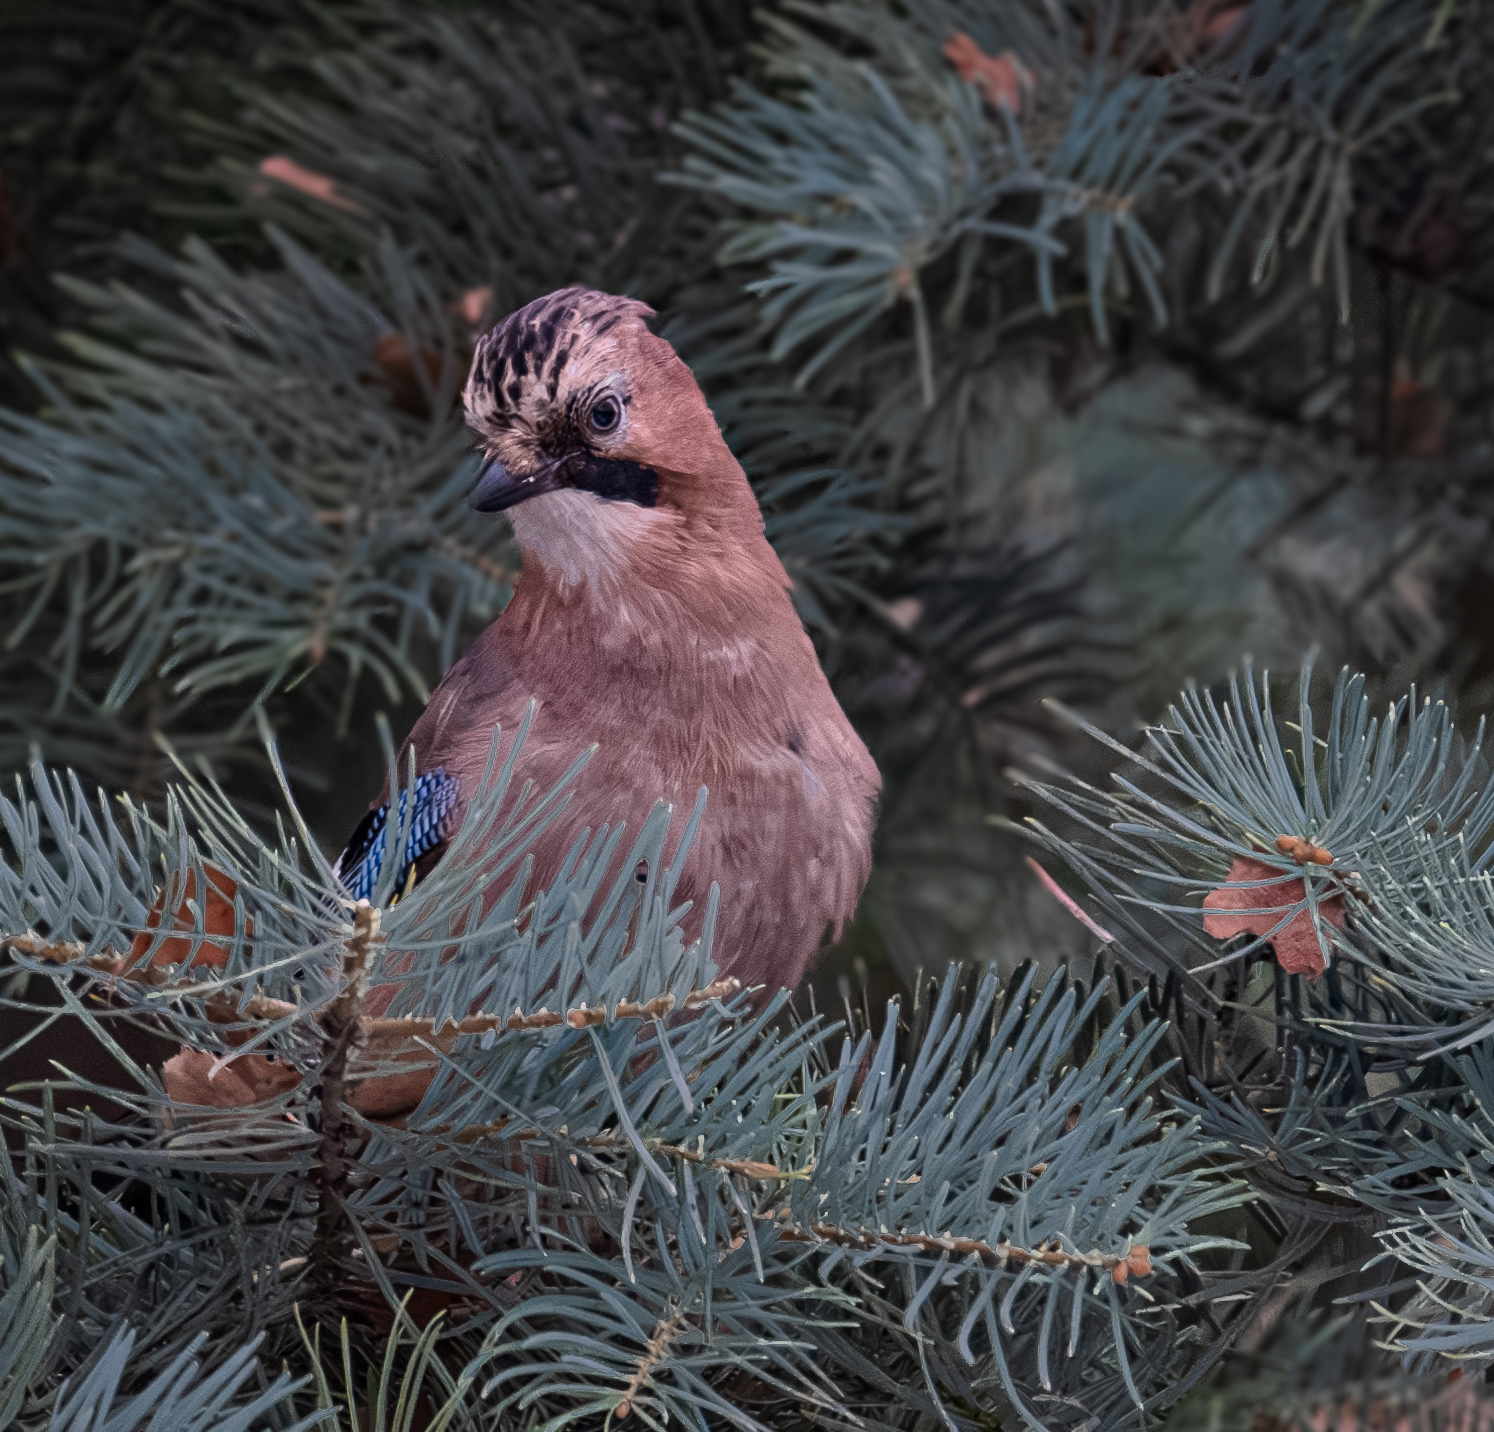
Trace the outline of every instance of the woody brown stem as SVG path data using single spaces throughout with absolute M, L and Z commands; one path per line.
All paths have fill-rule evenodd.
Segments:
M 808 1169 L 782 1170 L 772 1163 L 753 1160 L 714 1157 L 697 1150 L 652 1139 L 644 1139 L 644 1145 L 651 1152 L 758 1180 L 787 1180 L 807 1176 Z M 471 1125 L 453 1131 L 450 1125 L 439 1125 L 425 1132 L 435 1135 L 449 1135 L 453 1142 L 470 1145 L 486 1138 L 499 1138 L 505 1142 L 522 1142 L 555 1137 L 547 1131 L 533 1125 L 511 1129 L 507 1120 L 491 1124 Z M 611 1131 L 573 1140 L 575 1146 L 600 1151 L 631 1148 L 630 1141 Z
M 792 1241 L 825 1242 L 872 1252 L 881 1247 L 916 1247 L 924 1251 L 966 1257 L 974 1255 L 990 1267 L 1017 1268 L 1030 1264 L 1067 1270 L 1096 1269 L 1108 1271 L 1115 1283 L 1123 1285 L 1133 1276 L 1147 1276 L 1153 1272 L 1148 1245 L 1133 1244 L 1124 1255 L 1066 1252 L 1056 1243 L 1029 1249 L 1004 1242 L 994 1245 L 980 1239 L 846 1228 L 821 1221 L 804 1226 L 787 1220 L 787 1209 L 775 1215 L 764 1215 L 765 1220 L 777 1224 L 780 1236 Z M 810 1168 L 784 1170 L 771 1163 L 709 1156 L 702 1151 L 645 1138 L 645 1148 L 654 1153 L 758 1180 L 789 1180 L 808 1176 Z M 442 1124 L 426 1132 L 437 1135 L 449 1134 L 455 1143 L 473 1143 L 492 1136 L 514 1143 L 555 1136 L 533 1125 L 511 1128 L 506 1120 L 497 1124 L 468 1126 L 454 1131 Z M 577 1146 L 600 1151 L 629 1148 L 628 1141 L 611 1131 L 572 1141 Z M 1039 1174 L 1046 1165 L 1038 1165 L 1028 1173 Z
M 1031 1264 L 1068 1270 L 1106 1269 L 1117 1284 L 1125 1284 L 1130 1276 L 1147 1276 L 1153 1271 L 1147 1245 L 1133 1245 L 1126 1254 L 1068 1253 L 1057 1245 L 1026 1249 L 1003 1242 L 993 1246 L 983 1240 L 901 1232 L 894 1233 L 864 1229 L 847 1229 L 834 1224 L 814 1223 L 806 1226 L 780 1220 L 780 1236 L 793 1241 L 824 1242 L 871 1252 L 882 1247 L 916 1247 L 927 1252 L 979 1257 L 986 1266 L 1008 1268 Z
M 134 964 L 108 947 L 99 953 L 85 958 L 82 942 L 49 942 L 29 929 L 24 935 L 0 936 L 0 952 L 14 951 L 28 957 L 59 965 L 78 965 L 92 973 L 159 991 L 187 993 L 201 988 L 200 980 L 174 980 L 167 968 L 147 963 Z M 231 989 L 207 996 L 203 1002 L 205 1011 L 214 1022 L 230 1023 L 245 1019 L 279 1020 L 297 1014 L 298 1006 L 256 994 L 241 1006 Z
M 0 952 L 16 951 L 24 955 L 52 963 L 65 964 L 81 961 L 85 946 L 80 942 L 49 942 L 32 930 L 28 930 L 24 933 L 0 937 Z M 98 968 L 100 961 L 112 961 L 117 959 L 111 951 L 95 956 L 86 962 L 89 968 Z
M 605 1025 L 609 1014 L 603 1006 L 589 1007 L 584 1003 L 559 1013 L 544 1008 L 527 1014 L 517 1009 L 510 1015 L 480 1013 L 456 1020 L 449 1017 L 438 1026 L 434 1019 L 418 1017 L 360 1019 L 359 1043 L 375 1037 L 403 1034 L 410 1038 L 540 1030 L 566 1025 L 576 1029 Z M 48 942 L 31 930 L 19 935 L 0 936 L 0 953 L 13 949 L 24 956 L 60 965 L 78 964 L 92 973 L 165 992 L 187 993 L 200 988 L 200 981 L 173 980 L 163 967 L 130 963 L 111 949 L 86 958 L 81 942 Z M 250 1019 L 278 1020 L 297 1014 L 298 1005 L 256 994 L 240 1007 L 233 993 L 225 991 L 203 1001 L 210 1018 L 222 1022 Z M 676 1007 L 676 997 L 668 993 L 640 1002 L 620 1000 L 614 1017 L 632 1019 L 662 1018 Z M 694 1012 L 715 999 L 729 997 L 741 988 L 741 981 L 729 976 L 686 995 L 681 1008 Z M 320 1016 L 325 1030 L 330 1010 Z
M 607 1012 L 604 1006 L 589 1007 L 584 1003 L 563 1013 L 542 1009 L 527 1015 L 517 1009 L 510 1015 L 480 1013 L 457 1020 L 449 1018 L 438 1027 L 432 1019 L 417 1017 L 372 1019 L 366 1022 L 368 1036 L 383 1036 L 402 1033 L 410 1037 L 436 1037 L 551 1028 L 564 1024 L 576 1029 L 603 1026 L 607 1021 Z M 621 1000 L 614 1011 L 617 1018 L 637 1019 L 660 1018 L 672 1011 L 676 1002 L 673 994 L 665 994 L 643 1002 Z M 687 1011 L 698 1010 L 714 999 L 727 996 L 742 988 L 739 980 L 729 977 L 687 994 L 682 1007 Z
M 320 1098 L 319 1133 L 311 1179 L 317 1195 L 317 1222 L 310 1258 L 319 1289 L 324 1295 L 334 1287 L 350 1240 L 342 1206 L 354 1161 L 349 1156 L 350 1135 L 354 1127 L 345 1106 L 347 1065 L 360 1037 L 359 1010 L 368 988 L 368 965 L 373 947 L 379 940 L 380 911 L 361 900 L 355 911 L 353 933 L 347 942 L 343 962 L 344 988 L 321 1015 L 324 1039 L 318 1088 Z
M 651 1384 L 653 1371 L 662 1360 L 671 1341 L 689 1325 L 683 1315 L 676 1315 L 657 1324 L 649 1340 L 645 1354 L 637 1360 L 634 1371 L 624 1389 L 622 1399 L 617 1406 L 615 1416 L 621 1420 L 630 1415 L 634 1401 L 642 1390 Z

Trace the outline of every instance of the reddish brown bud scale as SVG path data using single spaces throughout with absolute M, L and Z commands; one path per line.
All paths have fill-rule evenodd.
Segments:
M 1329 851 L 1302 837 L 1286 834 L 1276 836 L 1275 845 L 1278 852 L 1289 857 L 1299 864 L 1315 864 L 1326 867 L 1334 862 L 1334 857 Z

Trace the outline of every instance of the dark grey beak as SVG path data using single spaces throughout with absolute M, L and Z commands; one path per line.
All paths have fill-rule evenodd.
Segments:
M 501 511 L 537 495 L 557 490 L 562 484 L 560 479 L 565 460 L 554 461 L 524 476 L 514 476 L 495 458 L 486 462 L 468 499 L 468 506 L 477 512 L 490 513 Z

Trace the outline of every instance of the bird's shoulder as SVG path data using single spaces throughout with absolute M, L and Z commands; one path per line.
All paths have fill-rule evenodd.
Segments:
M 405 745 L 415 748 L 418 768 L 424 769 L 451 758 L 456 750 L 470 745 L 473 730 L 480 728 L 489 734 L 481 743 L 484 753 L 495 722 L 507 729 L 520 718 L 531 696 L 502 640 L 498 622 L 491 624 L 443 677 L 411 731 Z
M 412 788 L 399 791 L 393 800 L 386 787 L 355 828 L 337 862 L 336 871 L 355 898 L 369 898 L 384 867 L 392 835 L 406 842 L 395 891 L 424 876 L 438 862 L 461 819 L 473 772 L 481 772 L 496 724 L 509 733 L 522 718 L 529 697 L 492 624 L 447 672 L 408 735 L 400 754 L 399 770 L 406 771 L 410 752 L 414 752 L 416 777 Z

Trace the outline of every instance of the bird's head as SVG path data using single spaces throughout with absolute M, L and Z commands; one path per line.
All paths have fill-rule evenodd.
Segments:
M 653 311 L 640 301 L 570 287 L 535 300 L 502 320 L 478 342 L 464 395 L 467 420 L 481 441 L 487 459 L 469 501 L 478 512 L 508 510 L 519 544 L 562 586 L 612 586 L 631 568 L 666 565 L 693 540 L 761 539 L 761 519 L 751 489 L 721 435 L 692 374 L 667 342 L 650 331 L 644 319 Z

